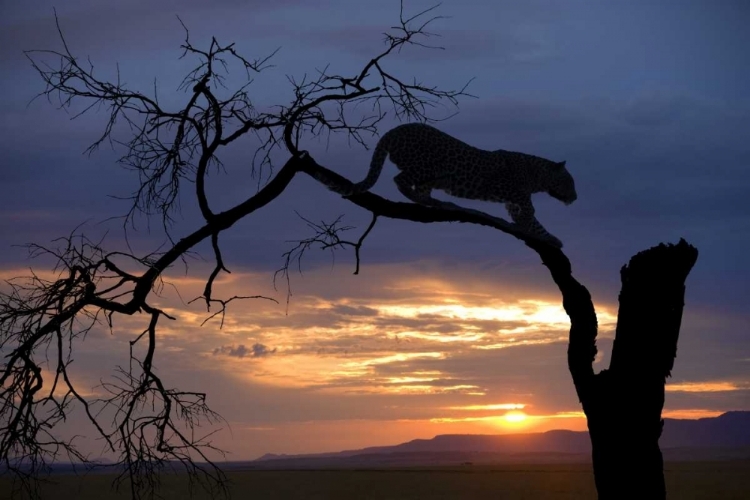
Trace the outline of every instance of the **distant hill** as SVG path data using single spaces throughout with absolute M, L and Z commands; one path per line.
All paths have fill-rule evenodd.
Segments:
M 591 446 L 588 433 L 564 430 L 553 430 L 548 432 L 536 433 L 493 435 L 438 435 L 431 439 L 418 439 L 392 446 L 373 447 L 329 453 L 298 455 L 283 455 L 267 454 L 253 461 L 241 463 L 252 468 L 295 468 L 430 465 L 452 465 L 464 463 L 540 463 L 585 462 L 590 461 Z M 713 460 L 750 459 L 750 411 L 726 412 L 718 417 L 693 420 L 665 419 L 664 431 L 660 441 L 665 460 Z

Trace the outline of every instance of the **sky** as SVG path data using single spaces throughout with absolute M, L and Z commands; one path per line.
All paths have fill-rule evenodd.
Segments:
M 620 268 L 638 251 L 683 237 L 700 252 L 689 278 L 677 358 L 668 386 L 664 415 L 679 418 L 714 416 L 729 410 L 750 410 L 750 265 L 745 257 L 750 249 L 750 127 L 750 52 L 750 7 L 743 1 L 513 1 L 446 0 L 435 13 L 446 17 L 430 25 L 442 50 L 408 48 L 385 63 L 391 72 L 452 90 L 474 78 L 456 114 L 437 127 L 478 148 L 521 151 L 566 163 L 576 182 L 578 201 L 567 207 L 541 193 L 533 197 L 539 221 L 562 241 L 576 276 L 592 293 L 600 324 L 596 370 L 607 367 L 616 321 Z M 557 289 L 537 255 L 511 236 L 479 226 L 380 220 L 362 250 L 362 270 L 355 276 L 353 254 L 315 251 L 304 259 L 301 273 L 292 273 L 288 305 L 286 283 L 272 280 L 291 241 L 311 235 L 295 211 L 314 221 L 342 219 L 359 236 L 370 216 L 301 174 L 280 197 L 221 236 L 225 262 L 232 272 L 217 281 L 217 294 L 265 295 L 279 300 L 233 303 L 222 328 L 190 299 L 199 295 L 212 266 L 210 248 L 201 245 L 187 269 L 177 266 L 166 275 L 171 285 L 153 302 L 178 318 L 161 328 L 156 368 L 167 384 L 208 393 L 209 402 L 228 422 L 214 440 L 235 461 L 271 453 L 308 453 L 391 444 L 438 434 L 529 432 L 559 428 L 586 429 L 566 362 L 568 323 Z M 54 6 L 72 52 L 92 60 L 100 75 L 114 80 L 117 69 L 129 88 L 150 93 L 157 78 L 161 102 L 176 107 L 188 98 L 175 88 L 196 60 L 179 59 L 184 35 L 176 16 L 186 23 L 195 46 L 206 47 L 213 35 L 253 59 L 281 47 L 270 70 L 256 76 L 250 90 L 259 107 L 288 102 L 293 97 L 285 75 L 301 76 L 329 64 L 333 73 L 353 74 L 383 48 L 382 33 L 398 21 L 399 2 L 304 1 L 115 1 L 1 2 L 0 8 L 0 213 L 0 274 L 4 278 L 49 270 L 45 261 L 30 261 L 22 243 L 48 243 L 84 222 L 88 235 L 107 235 L 107 249 L 125 249 L 121 224 L 104 220 L 127 212 L 128 203 L 119 199 L 137 188 L 137 176 L 116 164 L 119 151 L 105 146 L 90 156 L 82 153 L 104 128 L 106 114 L 93 112 L 76 119 L 43 98 L 29 102 L 44 87 L 22 50 L 61 48 L 54 21 Z M 142 316 L 121 319 L 113 332 L 97 328 L 78 346 L 70 376 L 93 398 L 116 364 L 127 363 L 128 344 L 146 325 Z M 255 192 L 259 179 L 249 175 L 254 142 L 250 139 L 220 156 L 227 171 L 208 180 L 217 207 L 226 208 Z M 309 138 L 303 145 L 321 163 L 355 181 L 364 177 L 371 152 L 335 136 L 329 144 Z M 142 220 L 127 236 L 137 251 L 153 251 L 165 242 L 157 221 Z M 187 235 L 201 224 L 195 204 L 187 195 L 173 233 Z M 373 192 L 404 202 L 391 180 L 396 167 L 388 163 Z M 91 430 L 75 419 L 69 424 L 94 455 L 102 448 Z M 452 199 L 457 203 L 505 216 L 502 206 Z M 434 4 L 406 0 L 407 16 Z M 237 70 L 227 82 L 242 85 L 244 72 Z M 434 117 L 447 117 L 452 110 L 437 110 Z M 381 133 L 397 123 L 385 121 Z

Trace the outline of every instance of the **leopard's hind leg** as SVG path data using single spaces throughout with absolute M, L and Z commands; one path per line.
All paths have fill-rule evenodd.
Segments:
M 460 210 L 464 208 L 452 203 L 435 199 L 431 195 L 432 189 L 429 185 L 421 184 L 412 176 L 407 171 L 403 171 L 395 176 L 394 180 L 400 192 L 409 199 L 420 204 L 437 208 L 442 208 Z

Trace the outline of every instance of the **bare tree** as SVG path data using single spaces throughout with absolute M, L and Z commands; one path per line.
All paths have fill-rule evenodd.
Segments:
M 119 81 L 111 82 L 98 79 L 90 62 L 83 63 L 71 53 L 58 24 L 63 50 L 27 51 L 27 56 L 46 84 L 42 95 L 66 108 L 81 100 L 87 104 L 80 114 L 103 107 L 109 111 L 103 134 L 88 149 L 93 151 L 106 141 L 124 147 L 121 163 L 139 174 L 139 189 L 133 194 L 125 225 L 138 214 L 159 217 L 169 235 L 182 187 L 191 186 L 202 217 L 193 232 L 172 241 L 167 251 L 140 256 L 130 252 L 106 250 L 102 241 L 92 241 L 76 230 L 52 247 L 29 245 L 32 256 L 44 255 L 55 259 L 57 278 L 48 280 L 36 275 L 11 281 L 0 299 L 0 347 L 4 355 L 0 381 L 0 458 L 27 492 L 38 493 L 36 479 L 61 454 L 81 462 L 88 460 L 70 440 L 61 439 L 54 431 L 76 405 L 83 410 L 93 428 L 118 458 L 119 481 L 128 481 L 134 499 L 152 495 L 159 483 L 159 471 L 178 466 L 214 494 L 227 494 L 227 477 L 206 453 L 212 449 L 211 433 L 199 434 L 199 427 L 222 419 L 207 406 L 205 394 L 171 388 L 153 369 L 160 323 L 176 319 L 152 305 L 166 271 L 201 242 L 210 241 L 215 261 L 199 300 L 205 302 L 209 317 L 223 316 L 232 300 L 268 298 L 259 296 L 217 298 L 214 294 L 215 279 L 228 269 L 221 255 L 220 235 L 238 221 L 252 215 L 280 196 L 297 173 L 307 174 L 333 192 L 347 192 L 353 183 L 320 164 L 302 147 L 303 140 L 338 132 L 364 146 L 366 134 L 374 135 L 388 110 L 404 121 L 435 121 L 427 112 L 439 105 L 456 105 L 467 89 L 443 90 L 391 73 L 386 62 L 407 45 L 427 47 L 428 27 L 436 18 L 433 7 L 408 18 L 401 10 L 399 24 L 385 35 L 385 49 L 363 65 L 360 71 L 344 77 L 326 67 L 313 77 L 289 78 L 293 98 L 269 111 L 258 110 L 249 91 L 251 76 L 269 70 L 272 55 L 252 60 L 240 55 L 233 44 L 223 45 L 214 38 L 205 51 L 194 47 L 185 28 L 184 55 L 198 56 L 200 63 L 182 81 L 186 102 L 181 109 L 167 109 L 153 96 L 129 89 Z M 569 366 L 591 428 L 596 460 L 595 422 L 599 411 L 592 394 L 603 386 L 604 374 L 594 375 L 591 365 L 596 351 L 596 316 L 588 291 L 573 278 L 570 263 L 561 250 L 532 239 L 508 221 L 473 210 L 447 210 L 388 200 L 369 192 L 346 197 L 350 202 L 373 213 L 372 222 L 355 242 L 343 239 L 341 222 L 308 223 L 315 233 L 289 250 L 279 272 L 288 279 L 289 267 L 311 248 L 353 248 L 359 272 L 359 251 L 378 218 L 387 217 L 425 223 L 455 221 L 485 225 L 518 237 L 539 254 L 563 294 L 563 304 L 571 319 Z M 74 343 L 100 324 L 114 330 L 120 318 L 145 312 L 149 323 L 130 340 L 130 363 L 104 385 L 108 397 L 85 397 L 67 375 Z M 218 213 L 204 188 L 209 169 L 222 166 L 219 155 L 223 148 L 251 135 L 261 140 L 255 154 L 251 173 L 269 178 L 257 192 L 230 208 Z M 680 272 L 657 277 L 674 296 L 695 260 L 686 258 Z M 238 65 L 246 71 L 249 83 L 232 92 L 225 85 L 228 70 Z M 676 341 L 682 302 L 670 301 L 670 337 Z M 128 125 L 132 138 L 122 143 L 113 138 L 117 122 Z M 278 169 L 271 159 L 275 151 L 288 153 L 288 160 Z M 660 257 L 675 252 L 690 252 L 684 242 L 659 252 Z M 42 366 L 48 363 L 55 367 L 52 382 L 43 380 Z M 641 305 L 635 305 L 633 315 L 644 313 Z M 661 408 L 650 416 L 659 421 Z M 664 374 L 661 370 L 662 404 Z M 596 469 L 598 487 L 601 467 Z
M 340 132 L 364 145 L 363 134 L 374 134 L 388 109 L 403 119 L 428 121 L 427 110 L 445 102 L 455 105 L 466 90 L 446 91 L 401 78 L 388 70 L 386 60 L 407 45 L 422 45 L 431 34 L 425 29 L 436 19 L 431 8 L 408 18 L 401 12 L 399 25 L 384 36 L 386 48 L 348 77 L 323 69 L 315 77 L 289 78 L 292 92 L 290 103 L 259 112 L 249 92 L 252 75 L 269 69 L 272 55 L 252 60 L 242 57 L 233 44 L 223 45 L 214 38 L 205 51 L 194 46 L 185 27 L 184 55 L 198 56 L 200 63 L 181 82 L 187 103 L 179 110 L 163 108 L 155 91 L 153 96 L 129 89 L 117 79 L 115 83 L 98 79 L 91 61 L 83 62 L 70 51 L 58 23 L 62 51 L 28 51 L 27 56 L 47 86 L 41 94 L 66 109 L 81 100 L 86 104 L 77 117 L 93 109 L 107 108 L 109 117 L 102 134 L 88 149 L 93 152 L 105 141 L 125 147 L 120 163 L 138 172 L 140 188 L 132 195 L 132 205 L 123 222 L 128 225 L 136 214 L 159 217 L 169 235 L 182 186 L 192 185 L 202 218 L 196 230 L 176 241 L 163 253 L 140 256 L 127 252 L 106 250 L 101 241 L 93 241 L 75 231 L 52 248 L 34 244 L 29 247 L 32 255 L 53 257 L 58 278 L 48 281 L 36 275 L 9 281 L 9 291 L 0 295 L 0 344 L 5 354 L 0 379 L 0 459 L 20 481 L 20 488 L 38 494 L 35 478 L 63 453 L 75 461 L 87 461 L 71 441 L 60 439 L 54 432 L 76 403 L 82 407 L 94 430 L 105 440 L 111 452 L 119 456 L 120 479 L 129 481 L 134 499 L 155 492 L 160 470 L 180 464 L 190 477 L 218 493 L 226 493 L 226 477 L 205 453 L 214 449 L 208 435 L 197 434 L 199 425 L 216 423 L 221 418 L 208 407 L 205 394 L 169 388 L 154 369 L 159 323 L 175 319 L 152 305 L 151 297 L 159 292 L 163 273 L 199 243 L 210 239 L 216 265 L 207 278 L 202 296 L 211 317 L 224 314 L 229 302 L 265 296 L 215 298 L 212 287 L 219 273 L 229 272 L 222 257 L 219 235 L 239 220 L 254 213 L 278 197 L 304 165 L 313 165 L 311 157 L 299 148 L 302 138 Z M 130 365 L 119 369 L 112 381 L 102 384 L 109 397 L 92 399 L 83 396 L 67 374 L 75 339 L 82 338 L 99 323 L 116 329 L 118 316 L 145 312 L 151 320 L 130 342 Z M 262 141 L 253 159 L 253 174 L 270 176 L 270 180 L 248 199 L 222 212 L 215 212 L 204 185 L 210 168 L 221 165 L 219 154 L 223 148 L 252 134 Z M 246 71 L 248 83 L 233 92 L 225 87 L 227 71 L 238 65 Z M 133 136 L 125 143 L 113 138 L 117 122 L 125 122 Z M 287 150 L 290 159 L 279 169 L 274 168 L 271 152 Z M 55 380 L 43 382 L 42 366 L 52 362 Z M 347 245 L 335 239 L 339 228 L 331 225 L 325 231 L 334 246 Z M 146 343 L 142 356 L 134 348 Z M 353 113 L 366 107 L 369 113 Z

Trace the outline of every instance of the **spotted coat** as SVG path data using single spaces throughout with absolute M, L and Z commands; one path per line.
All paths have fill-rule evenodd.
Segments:
M 527 154 L 502 150 L 488 151 L 473 147 L 431 126 L 418 123 L 398 125 L 381 137 L 373 153 L 369 171 L 365 179 L 355 185 L 351 194 L 361 193 L 371 188 L 377 181 L 387 157 L 401 170 L 394 178 L 400 192 L 411 200 L 421 204 L 445 208 L 462 209 L 455 204 L 434 199 L 430 194 L 434 188 L 456 197 L 486 201 L 504 203 L 513 222 L 529 234 L 561 247 L 562 243 L 544 229 L 534 216 L 534 208 L 530 198 L 533 193 L 545 192 L 568 205 L 577 199 L 573 178 L 565 167 L 565 162 L 555 162 L 539 157 Z

